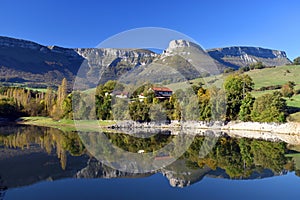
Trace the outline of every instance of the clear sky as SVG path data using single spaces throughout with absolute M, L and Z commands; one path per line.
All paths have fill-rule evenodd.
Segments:
M 148 1 L 143 0 L 32 0 L 0 0 L 0 35 L 14 37 L 34 41 L 44 45 L 55 45 L 67 47 L 94 47 L 104 40 L 113 35 L 126 30 L 141 27 L 162 27 L 172 29 L 186 34 L 194 39 L 205 48 L 211 48 L 237 45 L 256 46 L 282 50 L 286 51 L 290 60 L 300 55 L 300 0 L 294 0 L 193 0 L 152 0 Z

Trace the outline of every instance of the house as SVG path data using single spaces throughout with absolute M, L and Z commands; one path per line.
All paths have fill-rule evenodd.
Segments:
M 148 89 L 150 90 L 148 91 L 153 91 L 155 98 L 162 100 L 168 99 L 170 98 L 172 94 L 172 90 L 170 88 L 164 87 L 153 87 Z M 140 102 L 143 102 L 147 97 L 143 94 L 145 93 L 140 93 L 142 94 L 138 95 L 138 100 L 139 98 Z
M 148 90 L 152 90 L 153 91 L 156 98 L 161 99 L 169 99 L 171 96 L 173 91 L 169 88 L 165 87 L 153 87 Z
M 128 97 L 128 92 L 120 91 L 113 91 L 111 94 L 111 95 L 116 97 L 117 98 L 127 99 Z

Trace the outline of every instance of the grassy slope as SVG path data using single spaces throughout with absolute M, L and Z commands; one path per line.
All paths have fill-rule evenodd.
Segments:
M 290 65 L 292 66 L 282 66 L 274 68 L 269 68 L 257 70 L 252 70 L 248 72 L 246 72 L 253 80 L 255 84 L 255 89 L 261 88 L 261 87 L 265 86 L 278 85 L 282 85 L 288 82 L 289 81 L 293 81 L 298 85 L 294 88 L 296 89 L 300 89 L 300 68 L 299 64 L 298 66 Z M 195 79 L 190 81 L 191 83 L 196 84 L 200 82 L 204 83 L 207 85 L 211 85 L 211 83 L 218 86 L 223 82 L 227 75 L 225 74 L 226 75 L 221 75 Z M 181 83 L 177 83 L 166 85 L 168 86 L 176 89 L 190 87 L 188 86 L 190 85 L 185 82 L 179 82 Z M 286 73 L 288 69 L 289 73 Z
M 289 81 L 293 81 L 297 84 L 299 85 L 300 83 L 300 66 L 282 66 L 280 67 L 263 69 L 259 70 L 254 70 L 247 72 L 252 78 L 255 83 L 255 89 L 260 88 L 264 86 L 277 85 L 282 85 L 288 82 Z M 291 73 L 287 73 L 288 70 Z
M 287 66 L 281 66 L 274 68 L 269 68 L 257 70 L 253 70 L 246 72 L 253 80 L 255 84 L 255 89 L 257 89 L 266 86 L 278 85 L 282 85 L 290 81 L 294 81 L 296 84 L 295 90 L 300 89 L 300 66 L 291 65 Z M 204 83 L 208 86 L 211 85 L 215 85 L 220 86 L 225 79 L 227 75 L 213 76 L 212 77 L 200 78 L 188 81 L 193 84 L 197 84 L 200 82 Z M 289 99 L 286 98 L 288 106 L 300 108 L 300 95 L 296 95 Z M 167 85 L 175 91 L 180 88 L 183 89 L 187 88 L 192 85 L 184 81 L 184 83 L 178 83 Z M 267 90 L 265 91 L 253 91 L 252 93 L 254 97 L 258 97 L 264 94 L 271 93 L 276 90 Z M 300 121 L 300 113 L 295 113 L 290 117 L 295 121 Z M 214 83 L 210 82 L 215 79 Z
M 271 68 L 259 70 L 255 70 L 247 72 L 247 73 L 253 80 L 255 84 L 255 89 L 261 88 L 261 87 L 265 86 L 278 85 L 282 85 L 288 82 L 289 81 L 294 81 L 296 84 L 295 90 L 300 89 L 300 66 L 280 66 L 282 67 Z M 300 95 L 296 95 L 291 98 L 292 99 L 287 99 L 288 106 L 299 107 L 300 109 Z M 256 97 L 258 97 L 264 94 L 271 93 L 275 91 L 277 90 L 265 90 L 267 91 L 253 91 L 252 94 Z M 287 69 L 290 73 L 286 73 Z
M 288 82 L 289 81 L 294 81 L 296 84 L 295 90 L 300 89 L 300 65 L 296 66 L 292 65 L 293 66 L 284 66 L 259 70 L 255 70 L 247 72 L 248 75 L 251 76 L 255 84 L 255 89 L 261 88 L 261 87 L 265 86 L 278 85 L 282 85 Z M 300 95 L 296 95 L 291 98 L 286 98 L 288 106 L 300 108 Z M 254 91 L 253 94 L 256 98 L 264 94 L 273 92 L 276 90 L 269 90 L 265 91 Z M 300 122 L 300 112 L 291 115 L 289 120 L 293 121 L 297 121 Z
M 174 91 L 178 90 L 179 89 L 183 89 L 183 90 L 188 88 L 192 86 L 193 84 L 197 85 L 200 83 L 206 84 L 203 86 L 205 87 L 209 87 L 209 85 L 213 85 L 219 87 L 223 84 L 223 80 L 226 78 L 227 74 L 223 75 L 219 75 L 202 78 L 199 78 L 192 80 L 184 82 L 174 83 L 167 85 L 166 86 L 170 88 Z

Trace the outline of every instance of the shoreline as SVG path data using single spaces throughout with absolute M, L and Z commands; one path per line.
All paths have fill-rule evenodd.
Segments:
M 248 122 L 229 122 L 226 124 L 223 122 L 214 122 L 192 121 L 183 122 L 173 121 L 169 124 L 159 123 L 139 123 L 131 121 L 100 121 L 94 120 L 76 121 L 76 126 L 73 120 L 60 120 L 56 121 L 50 118 L 40 117 L 33 117 L 29 118 L 24 118 L 14 122 L 17 124 L 31 125 L 56 128 L 65 131 L 84 131 L 97 132 L 101 131 L 116 132 L 123 132 L 126 134 L 134 135 L 138 137 L 142 134 L 146 136 L 153 135 L 153 133 L 164 132 L 168 131 L 173 135 L 177 135 L 184 134 L 194 136 L 198 135 L 201 136 L 209 136 L 218 137 L 224 135 L 237 138 L 244 138 L 261 139 L 271 141 L 281 141 L 295 145 L 300 145 L 300 123 L 291 122 L 285 123 L 270 123 Z
M 96 129 L 94 128 L 117 129 L 177 129 L 188 130 L 186 129 L 194 130 L 198 129 L 205 130 L 233 131 L 250 131 L 270 133 L 284 134 L 291 135 L 300 135 L 300 123 L 296 122 L 278 123 L 243 122 L 234 121 L 226 123 L 219 121 L 212 122 L 196 121 L 184 121 L 186 122 L 173 121 L 169 124 L 163 123 L 155 123 L 151 122 L 147 123 L 140 123 L 132 121 L 128 121 L 96 120 L 75 120 L 77 121 L 61 119 L 63 120 L 53 120 L 52 118 L 44 117 L 24 117 L 26 118 L 21 118 L 14 122 L 17 124 L 22 124 L 42 126 L 58 128 L 64 128 L 62 127 L 78 129 L 79 128 L 88 128 Z
M 265 132 L 283 134 L 294 135 L 300 135 L 300 123 L 296 122 L 278 123 L 271 123 L 249 122 L 242 122 L 234 121 L 226 123 L 219 121 L 212 122 L 196 121 L 189 121 L 183 122 L 173 121 L 169 124 L 159 123 L 139 123 L 131 121 L 120 121 L 115 124 L 107 127 L 107 128 L 118 129 L 122 129 L 126 128 L 133 129 L 140 128 L 149 129 L 153 128 L 168 129 L 190 129 L 194 130 L 196 129 L 209 130 L 232 131 L 236 130 L 237 131 L 252 131 Z

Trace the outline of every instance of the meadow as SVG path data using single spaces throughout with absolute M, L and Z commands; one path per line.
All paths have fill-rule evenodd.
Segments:
M 300 65 L 287 65 L 285 66 L 280 66 L 272 68 L 257 69 L 246 72 L 245 73 L 249 75 L 253 80 L 255 84 L 252 94 L 256 98 L 265 94 L 270 94 L 276 91 L 280 91 L 280 89 L 275 90 L 271 90 L 257 91 L 261 88 L 270 86 L 283 85 L 290 81 L 294 82 L 296 84 L 295 91 L 300 91 Z M 199 78 L 185 82 L 175 83 L 166 85 L 175 91 L 178 89 L 185 89 L 194 85 L 199 85 L 199 83 L 203 83 L 204 87 L 208 87 L 212 85 L 219 87 L 221 86 L 223 82 L 229 74 L 223 74 L 219 75 L 202 78 Z M 300 109 L 300 94 L 296 94 L 290 98 L 285 98 L 288 106 Z M 296 121 L 300 122 L 300 112 L 290 114 L 289 121 Z

